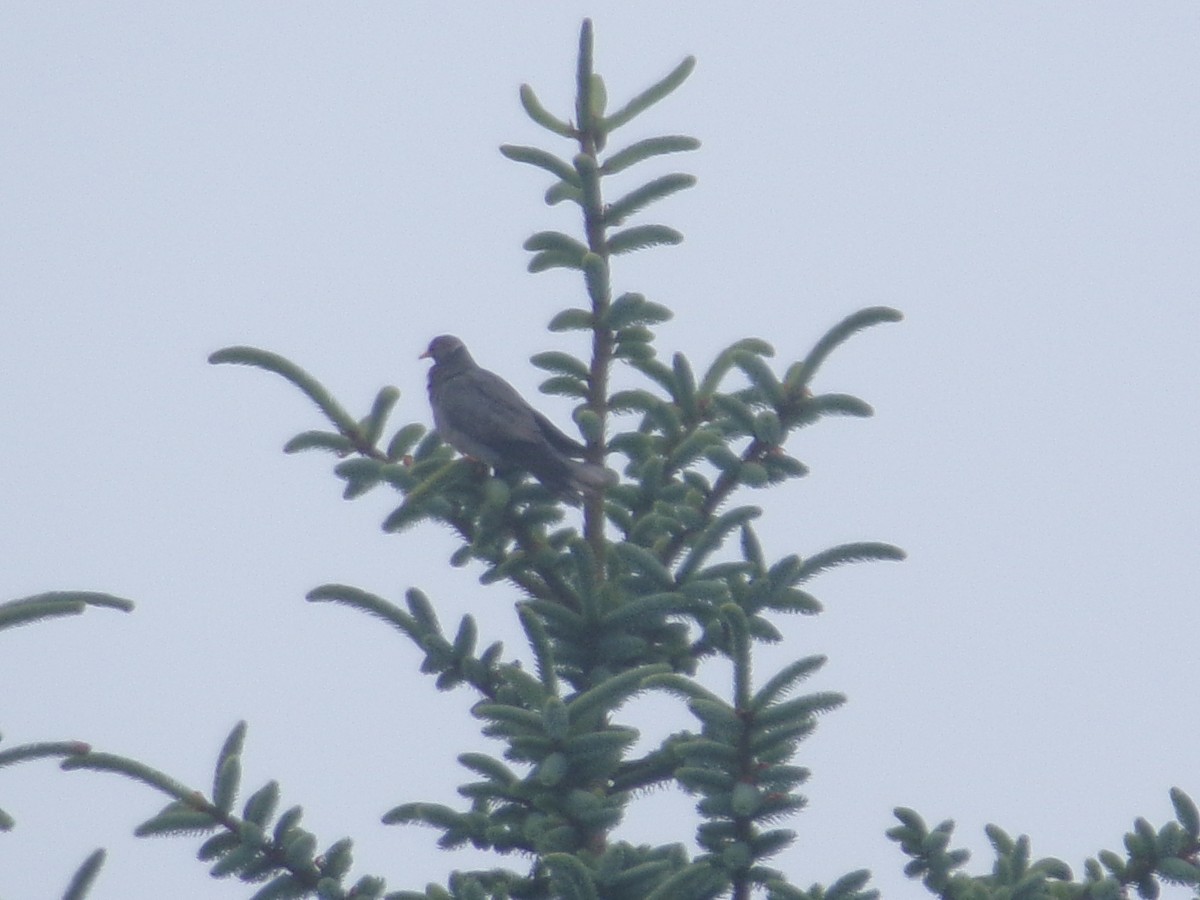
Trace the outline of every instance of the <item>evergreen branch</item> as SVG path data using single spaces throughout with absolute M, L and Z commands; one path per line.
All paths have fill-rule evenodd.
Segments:
M 676 571 L 676 580 L 681 583 L 689 579 L 714 550 L 723 544 L 726 537 L 733 531 L 761 514 L 761 510 L 755 507 L 738 507 L 719 516 L 710 516 L 708 522 L 695 534 L 688 554 Z
M 586 399 L 588 395 L 587 384 L 572 376 L 558 375 L 545 380 L 539 386 L 539 390 L 546 394 L 564 396 L 577 399 Z
M 848 563 L 864 561 L 900 561 L 906 558 L 904 551 L 892 545 L 878 542 L 856 542 L 836 546 L 812 555 L 804 560 L 794 577 L 793 584 L 802 583 L 821 571 Z
M 1169 795 L 1176 814 L 1177 820 L 1188 835 L 1194 840 L 1200 840 L 1200 813 L 1195 802 L 1185 793 L 1178 788 L 1174 787 L 1170 789 Z
M 595 124 L 591 94 L 593 87 L 594 61 L 594 45 L 592 21 L 585 18 L 581 25 L 576 73 L 576 119 L 580 135 L 579 140 L 585 147 L 584 152 L 594 155 L 597 148 L 595 144 L 597 130 Z
M 688 431 L 684 433 L 666 449 L 667 457 L 667 465 L 664 469 L 664 474 L 684 471 L 694 462 L 703 456 L 711 448 L 724 445 L 721 435 L 714 429 L 705 426 L 692 420 Z
M 511 533 L 515 536 L 518 547 L 530 558 L 532 568 L 540 580 L 540 584 L 519 573 L 512 573 L 508 577 L 514 584 L 534 597 L 551 600 L 562 604 L 571 609 L 579 609 L 581 604 L 578 595 L 557 570 L 547 563 L 540 551 L 544 545 L 544 541 L 535 535 L 528 522 L 521 517 L 510 513 L 507 520 Z
M 384 885 L 382 880 L 366 875 L 348 892 L 340 886 L 351 865 L 350 842 L 347 838 L 334 843 L 318 856 L 315 836 L 297 826 L 302 812 L 295 806 L 279 817 L 270 837 L 264 831 L 278 801 L 278 787 L 273 781 L 247 799 L 242 819 L 231 813 L 236 791 L 245 732 L 244 722 L 237 724 L 226 739 L 217 760 L 212 800 L 137 760 L 111 754 L 92 751 L 70 756 L 61 763 L 64 769 L 80 768 L 120 773 L 170 795 L 173 801 L 135 830 L 139 836 L 204 832 L 218 827 L 224 830 L 207 839 L 198 852 L 199 859 L 215 862 L 210 871 L 214 878 L 235 875 L 247 882 L 264 881 L 274 873 L 281 873 L 254 896 L 258 898 L 309 896 L 322 885 L 344 897 L 379 897 Z M 93 856 L 76 877 L 81 884 L 93 877 L 100 861 Z
M 735 469 L 725 469 L 719 476 L 698 510 L 702 523 L 708 523 L 720 507 L 740 482 Z M 666 565 L 672 564 L 684 547 L 704 530 L 705 524 L 699 524 L 679 531 L 667 542 L 659 553 L 659 559 Z M 740 462 L 750 462 L 760 458 L 771 449 L 754 439 L 740 456 Z
M 650 204 L 677 192 L 695 186 L 696 178 L 690 174 L 675 173 L 658 177 L 625 195 L 607 206 L 604 213 L 605 225 L 612 226 L 623 224 L 629 217 L 640 211 Z
M 736 486 L 737 479 L 723 471 L 704 499 L 698 512 L 702 520 L 709 520 Z M 666 566 L 672 565 L 688 542 L 701 532 L 703 526 L 699 524 L 679 530 L 667 541 L 657 553 L 659 559 Z
M 600 900 L 595 879 L 587 866 L 572 854 L 560 852 L 547 854 L 541 859 L 549 871 L 556 896 L 573 900 Z
M 575 254 L 559 249 L 550 249 L 536 252 L 527 265 L 527 271 L 535 274 L 557 268 L 564 268 L 578 270 L 582 268 L 583 259 Z
M 139 781 L 175 799 L 189 803 L 196 809 L 216 811 L 200 793 L 173 779 L 164 773 L 136 760 L 110 753 L 90 750 L 83 753 L 73 754 L 64 759 L 60 765 L 64 770 L 83 769 L 121 774 L 134 780 Z
M 874 325 L 886 322 L 899 322 L 903 317 L 900 311 L 887 307 L 870 307 L 852 314 L 830 329 L 817 343 L 803 361 L 790 368 L 785 378 L 785 382 L 790 389 L 795 390 L 807 386 L 813 376 L 834 349 L 858 332 Z
M 787 400 L 780 407 L 789 428 L 804 427 L 827 415 L 843 415 L 864 418 L 872 416 L 875 412 L 870 405 L 856 397 L 844 394 L 824 394 L 812 396 L 805 390 L 792 392 Z
M 549 207 L 568 200 L 582 206 L 583 202 L 582 189 L 559 180 L 546 190 L 544 196 L 544 201 Z
M 412 588 L 407 592 L 408 612 L 379 596 L 351 586 L 339 584 L 325 584 L 310 591 L 305 598 L 311 602 L 337 602 L 373 615 L 404 633 L 426 655 L 421 670 L 426 673 L 439 675 L 437 687 L 444 690 L 465 681 L 485 697 L 494 698 L 500 679 L 494 664 L 500 645 L 492 645 L 480 658 L 474 655 L 476 632 L 474 621 L 470 616 L 463 616 L 454 642 L 447 641 L 432 605 L 422 592 Z
M 701 142 L 691 137 L 679 135 L 668 135 L 641 140 L 609 156 L 601 165 L 601 175 L 614 175 L 637 163 L 656 156 L 677 152 L 697 150 Z
M 441 465 L 415 487 L 409 489 L 402 504 L 384 519 L 383 530 L 394 532 L 409 527 L 424 518 L 433 518 L 450 525 L 464 542 L 468 554 L 492 563 L 491 579 L 505 577 L 530 596 L 570 603 L 578 601 L 571 588 L 551 566 L 547 565 L 541 553 L 542 541 L 534 533 L 529 522 L 513 512 L 511 503 L 506 503 L 495 526 L 507 527 L 528 560 L 528 567 L 521 565 L 519 560 L 505 555 L 503 551 L 487 552 L 480 544 L 487 537 L 479 532 L 483 524 L 479 507 L 457 509 L 445 501 L 445 491 L 455 485 L 470 470 L 471 464 L 463 458 L 454 458 Z M 357 494 L 371 485 L 361 484 L 353 487 Z M 387 474 L 381 469 L 378 476 Z
M 580 242 L 563 233 L 555 231 L 542 231 L 534 234 L 524 242 L 523 249 L 532 252 L 555 252 L 560 253 L 574 260 L 574 267 L 582 266 L 582 259 L 588 248 Z
M 583 610 L 573 610 L 563 605 L 552 601 L 534 598 L 522 601 L 522 605 L 528 605 L 545 623 L 555 634 L 556 639 L 565 634 L 579 635 L 591 633 L 590 629 L 594 627 L 594 620 L 586 616 Z
M 622 126 L 651 106 L 663 99 L 681 85 L 695 68 L 695 57 L 688 56 L 661 80 L 633 98 L 623 107 L 604 119 L 603 127 L 606 132 L 611 132 Z
M 741 525 L 741 550 L 743 557 L 752 567 L 755 574 L 760 575 L 764 573 L 766 569 L 765 557 L 760 541 L 752 526 L 748 522 Z
M 603 719 L 605 715 L 614 711 L 630 699 L 648 689 L 647 679 L 657 675 L 666 675 L 671 669 L 665 664 L 651 664 L 624 671 L 612 676 L 595 686 L 573 698 L 566 706 L 572 723 L 586 722 Z
M 699 861 L 692 862 L 663 881 L 650 893 L 646 895 L 645 900 L 676 900 L 683 897 L 716 898 L 730 888 L 729 877 L 706 858 Z M 735 894 L 733 900 L 747 900 L 748 896 Z
M 596 561 L 590 545 L 574 533 L 567 543 L 569 558 L 573 566 L 576 590 L 581 602 L 580 611 L 589 620 L 594 620 L 600 617 L 601 613 L 598 607 L 599 598 Z
M 580 179 L 582 199 L 581 206 L 584 217 L 585 233 L 590 251 L 599 256 L 603 253 L 603 245 L 595 239 L 603 236 L 603 205 L 598 166 L 595 155 L 598 137 L 589 131 L 581 136 L 581 150 L 572 160 Z M 593 304 L 593 311 L 597 302 L 601 299 L 592 289 L 594 285 L 588 284 L 590 298 Z
M 504 666 L 497 671 L 504 685 L 511 693 L 505 694 L 506 702 L 528 709 L 541 708 L 549 698 L 544 683 L 538 678 L 521 668 L 519 664 L 513 663 Z
M 652 224 L 630 227 L 614 234 L 607 240 L 607 249 L 609 253 L 617 255 L 659 245 L 676 245 L 682 242 L 683 236 L 676 230 L 665 226 Z
M 640 758 L 622 763 L 612 778 L 613 789 L 619 791 L 632 791 L 643 790 L 672 780 L 681 760 L 676 749 L 676 743 L 694 738 L 690 732 L 677 732 L 663 740 L 659 747 Z M 658 675 L 646 680 L 649 687 L 652 680 Z
M 607 91 L 602 77 L 597 73 L 593 73 L 591 77 L 589 94 L 587 98 L 591 122 L 596 122 L 602 117 L 607 107 Z M 599 135 L 606 138 L 602 130 Z M 596 145 L 601 149 L 603 144 Z
M 524 110 L 533 121 L 550 131 L 563 137 L 572 138 L 576 136 L 577 132 L 570 124 L 559 119 L 548 112 L 540 102 L 532 88 L 527 84 L 522 84 L 519 90 L 520 101 Z
M 214 804 L 210 808 L 198 809 L 188 802 L 182 801 L 172 801 L 158 813 L 135 828 L 134 834 L 139 837 L 162 836 L 187 836 L 200 835 L 213 830 L 220 824 L 215 816 L 225 813 Z
M 770 728 L 791 721 L 810 718 L 817 713 L 829 712 L 845 704 L 846 696 L 836 692 L 816 692 L 795 699 L 763 705 L 755 710 L 754 717 L 755 725 Z
M 739 712 L 748 709 L 752 696 L 750 663 L 751 643 L 747 618 L 743 610 L 735 604 L 724 604 L 720 610 L 721 619 L 728 635 L 729 655 L 733 663 L 733 690 L 734 704 Z
M 548 172 L 570 185 L 578 187 L 580 183 L 579 175 L 570 164 L 548 152 L 534 147 L 511 145 L 502 145 L 499 150 L 504 156 L 511 160 L 535 166 Z
M 607 431 L 609 374 L 614 358 L 616 346 L 614 331 L 605 324 L 612 301 L 607 260 L 608 249 L 605 231 L 603 202 L 600 187 L 600 176 L 595 156 L 604 139 L 591 127 L 594 121 L 589 115 L 587 119 L 581 118 L 580 153 L 575 160 L 581 179 L 581 202 L 588 252 L 584 257 L 585 282 L 590 302 L 590 318 L 592 336 L 591 359 L 588 372 L 586 409 L 592 414 L 593 422 L 585 456 L 587 463 L 603 465 L 606 456 L 605 435 Z M 592 494 L 584 500 L 584 538 L 591 548 L 597 580 L 603 577 L 607 548 L 604 532 L 605 515 L 602 496 Z M 583 73 L 591 68 L 591 23 L 586 19 L 581 32 L 579 71 L 580 93 L 576 106 L 585 106 Z M 590 91 L 590 75 L 586 80 Z
M 241 769 L 240 758 L 243 749 L 247 726 L 242 720 L 233 728 L 219 752 L 215 768 L 212 795 L 214 806 L 223 813 L 227 813 L 231 810 L 240 786 Z
M 385 455 L 388 462 L 399 462 L 405 457 L 417 442 L 425 435 L 426 427 L 420 423 L 409 423 L 396 431 L 390 441 Z
M 665 390 L 669 394 L 673 394 L 675 390 L 675 380 L 673 371 L 656 358 L 630 360 L 630 366 L 641 372 Z M 623 403 L 620 408 L 627 408 L 648 410 L 651 405 L 661 402 L 659 398 L 640 389 L 634 389 L 619 392 L 613 395 L 610 402 L 616 403 L 618 397 L 624 402 L 628 398 L 644 397 L 649 399 L 627 406 Z
M 83 900 L 93 884 L 106 858 L 106 852 L 102 849 L 97 849 L 84 861 L 74 874 L 63 895 L 63 900 Z
M 472 467 L 472 463 L 464 457 L 454 458 L 440 466 L 430 476 L 408 491 L 401 506 L 387 516 L 381 526 L 384 531 L 395 532 L 409 526 L 429 514 L 426 502 L 441 495 L 445 488 L 461 479 Z
M 394 477 L 401 472 L 406 475 L 411 475 L 405 468 L 383 463 L 373 459 L 358 456 L 341 462 L 334 467 L 334 473 L 347 482 L 342 494 L 345 499 L 353 499 L 365 493 L 385 480 L 386 465 L 400 471 L 391 473 Z
M 634 325 L 645 324 L 659 324 L 670 320 L 674 314 L 663 305 L 647 300 L 641 293 L 627 292 L 613 300 L 606 312 L 602 323 L 608 328 L 614 331 Z
M 741 351 L 766 356 L 774 356 L 774 351 L 770 344 L 757 338 L 742 338 L 721 351 L 706 373 L 699 386 L 698 395 L 703 404 L 713 399 L 722 380 L 734 365 L 736 356 Z
M 129 600 L 105 593 L 82 591 L 52 591 L 0 603 L 0 630 L 48 618 L 82 614 L 89 606 L 115 609 L 125 612 L 131 612 L 135 605 Z
M 283 446 L 283 452 L 290 454 L 309 449 L 315 449 L 329 451 L 340 457 L 348 455 L 354 450 L 354 442 L 342 434 L 330 432 L 313 430 L 300 433 L 291 439 Z
M 418 642 L 424 630 L 431 627 L 438 627 L 436 619 L 431 622 L 420 622 L 414 617 L 386 599 L 352 586 L 340 584 L 324 584 L 309 591 L 304 598 L 310 602 L 336 602 L 362 611 L 392 625 Z
M 358 430 L 361 434 L 363 442 L 373 451 L 382 434 L 383 427 L 388 416 L 400 396 L 399 390 L 389 385 L 380 389 L 370 411 L 366 417 L 358 423 Z
M 686 357 L 681 353 L 676 352 L 672 357 L 672 395 L 675 402 L 679 407 L 685 421 L 698 424 L 700 416 L 697 398 L 697 387 L 693 371 Z
M 280 797 L 280 790 L 278 782 L 270 781 L 253 793 L 244 805 L 243 814 L 244 820 L 258 827 L 264 827 L 273 816 L 277 808 Z
M 767 900 L 879 900 L 880 892 L 873 889 L 863 890 L 870 879 L 870 872 L 864 869 L 855 871 L 843 876 L 827 887 L 817 884 L 806 890 L 801 890 L 780 880 L 768 880 L 765 885 L 768 890 Z
M 784 697 L 802 681 L 822 666 L 828 659 L 821 655 L 813 655 L 796 660 L 786 666 L 769 679 L 755 694 L 753 704 L 756 709 L 762 709 Z
M 637 625 L 653 618 L 661 619 L 669 615 L 679 615 L 692 609 L 695 605 L 681 592 L 670 591 L 631 598 L 625 603 L 603 615 L 602 620 L 603 626 L 610 629 L 615 628 L 635 629 Z
M 560 351 L 546 351 L 534 355 L 531 359 L 533 365 L 546 371 L 568 376 L 582 382 L 586 382 L 589 370 L 586 364 L 574 356 Z
M 36 605 L 46 601 L 67 601 L 79 603 L 88 606 L 111 608 L 126 612 L 132 611 L 134 605 L 132 601 L 106 593 L 87 591 L 53 591 L 1 603 L 0 608 L 9 607 L 21 607 L 27 605 Z
M 666 566 L 648 549 L 626 541 L 614 545 L 614 550 L 624 563 L 637 573 L 652 582 L 656 589 L 664 591 L 673 591 L 677 586 L 676 578 Z
M 688 701 L 700 700 L 712 703 L 723 703 L 719 696 L 692 679 L 676 673 L 650 676 L 646 681 L 645 686 L 649 689 L 653 688 L 672 693 Z
M 502 762 L 494 757 L 479 752 L 467 752 L 459 755 L 458 760 L 461 765 L 495 783 L 502 785 L 506 788 L 510 788 L 520 780 L 514 771 Z
M 90 745 L 79 741 L 59 741 L 57 742 L 40 742 L 18 745 L 0 752 L 0 768 L 17 763 L 35 759 L 63 757 L 68 758 L 90 753 L 91 749 Z
M 771 406 L 778 408 L 784 402 L 785 396 L 783 388 L 768 365 L 763 361 L 763 355 L 745 350 L 738 350 L 733 353 L 733 362 L 746 376 Z
M 588 310 L 570 308 L 561 311 L 554 316 L 547 327 L 549 331 L 554 332 L 571 331 L 589 331 L 593 329 L 594 323 L 592 312 Z
M 537 673 L 543 687 L 548 694 L 557 694 L 558 686 L 553 646 L 547 635 L 543 619 L 534 613 L 529 604 L 519 604 L 517 610 L 519 619 L 534 654 Z
M 234 346 L 217 351 L 210 355 L 208 361 L 212 364 L 237 364 L 254 366 L 279 375 L 292 383 L 314 402 L 326 417 L 338 428 L 339 432 L 350 438 L 361 437 L 358 424 L 319 382 L 303 369 L 278 354 L 248 346 Z
M 30 602 L 34 598 L 28 598 L 19 606 L 15 600 L 0 606 L 0 629 L 19 626 L 43 619 L 82 614 L 86 607 L 84 603 L 74 600 L 46 599 Z

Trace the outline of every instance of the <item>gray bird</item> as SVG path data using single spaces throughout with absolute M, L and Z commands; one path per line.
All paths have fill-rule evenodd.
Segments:
M 532 408 L 510 384 L 495 374 L 478 366 L 459 337 L 443 335 L 434 338 L 420 358 L 433 358 L 428 380 L 429 397 L 436 429 L 444 441 L 463 454 L 500 469 L 518 468 L 529 472 L 554 492 L 569 498 L 594 493 L 616 481 L 615 473 L 599 465 L 578 461 L 587 448 L 558 429 L 547 418 Z

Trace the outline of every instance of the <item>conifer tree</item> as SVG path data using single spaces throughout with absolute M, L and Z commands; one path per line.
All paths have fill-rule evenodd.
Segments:
M 439 689 L 470 691 L 482 732 L 503 747 L 499 754 L 465 753 L 457 761 L 469 773 L 458 808 L 416 800 L 392 806 L 383 822 L 433 826 L 443 848 L 472 845 L 497 855 L 496 869 L 451 872 L 445 885 L 390 890 L 380 875 L 346 883 L 352 860 L 349 838 L 324 845 L 300 824 L 300 806 L 280 810 L 280 787 L 271 781 L 242 797 L 240 777 L 246 726 L 236 725 L 218 754 L 211 790 L 198 791 L 141 762 L 74 743 L 25 744 L 0 753 L 0 764 L 60 757 L 64 768 L 120 772 L 169 796 L 170 803 L 137 828 L 138 835 L 207 834 L 198 854 L 214 876 L 245 880 L 254 899 L 291 898 L 666 900 L 763 896 L 777 900 L 867 900 L 876 896 L 865 870 L 833 875 L 832 883 L 802 889 L 770 861 L 794 839 L 785 821 L 805 805 L 799 749 L 821 715 L 844 703 L 839 693 L 797 691 L 825 659 L 803 656 L 771 672 L 753 664 L 759 647 L 781 641 L 784 616 L 821 612 L 809 583 L 824 570 L 852 562 L 903 559 L 892 544 L 862 541 L 771 561 L 763 552 L 755 494 L 807 473 L 788 447 L 798 431 L 832 415 L 868 417 L 872 408 L 858 397 L 824 391 L 817 378 L 825 358 L 861 330 L 901 318 L 892 308 L 856 311 L 827 331 L 803 357 L 779 367 L 767 341 L 738 339 L 701 367 L 659 345 L 654 330 L 672 311 L 621 283 L 621 256 L 683 239 L 672 227 L 643 220 L 648 207 L 695 183 L 687 173 L 659 176 L 612 198 L 608 179 L 647 160 L 697 149 L 694 138 L 667 134 L 608 149 L 623 127 L 680 87 L 694 66 L 690 57 L 644 91 L 611 111 L 594 63 L 591 25 L 585 21 L 580 38 L 574 111 L 568 118 L 547 111 L 527 85 L 519 93 L 526 114 L 569 149 L 562 155 L 532 146 L 504 146 L 503 155 L 551 176 L 545 202 L 571 204 L 582 215 L 580 234 L 540 231 L 525 242 L 531 273 L 560 267 L 580 273 L 581 302 L 550 320 L 550 334 L 580 333 L 589 347 L 582 358 L 556 345 L 531 360 L 548 375 L 542 390 L 572 398 L 588 461 L 621 469 L 620 482 L 585 498 L 579 512 L 520 470 L 492 472 L 459 455 L 422 423 L 387 424 L 399 391 L 385 386 L 362 418 L 350 414 L 311 374 L 268 350 L 235 346 L 212 354 L 212 363 L 249 365 L 280 375 L 313 400 L 330 425 L 294 436 L 284 449 L 331 452 L 347 499 L 375 490 L 394 490 L 400 498 L 382 528 L 396 534 L 432 523 L 450 528 L 459 541 L 449 563 L 477 570 L 482 591 L 505 584 L 518 590 L 513 610 L 527 639 L 527 666 L 481 635 L 470 614 L 446 631 L 435 599 L 413 586 L 401 604 L 343 583 L 317 586 L 307 599 L 340 604 L 375 616 L 411 640 Z M 988 876 L 965 875 L 966 851 L 950 849 L 951 822 L 929 828 L 914 811 L 901 808 L 890 835 L 910 859 L 906 872 L 942 898 L 1119 898 L 1133 885 L 1142 897 L 1157 897 L 1160 881 L 1200 885 L 1200 815 L 1183 791 L 1171 791 L 1178 820 L 1157 830 L 1139 818 L 1122 855 L 1102 851 L 1078 881 L 1064 862 L 1032 859 L 1029 841 L 988 827 L 997 862 Z M 622 842 L 614 832 L 648 789 L 674 785 L 696 798 L 696 822 L 654 846 Z M 0 628 L 96 606 L 130 609 L 128 602 L 101 594 L 59 593 L 0 604 Z M 625 703 L 648 691 L 676 699 L 679 714 L 648 752 L 633 750 L 640 734 L 621 718 Z M 84 863 L 63 896 L 83 897 L 104 858 L 100 850 Z M 721 691 L 702 686 L 697 674 L 716 661 L 731 676 Z M 618 365 L 636 373 L 641 386 L 614 392 L 609 377 Z

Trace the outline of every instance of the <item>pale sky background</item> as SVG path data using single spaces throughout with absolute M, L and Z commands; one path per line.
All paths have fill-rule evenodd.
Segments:
M 1136 815 L 1166 821 L 1172 784 L 1200 797 L 1196 683 L 1200 518 L 1200 376 L 1200 7 L 1193 3 L 584 4 L 188 3 L 9 3 L 0 6 L 0 598 L 70 587 L 113 592 L 138 603 L 132 616 L 107 611 L 0 633 L 0 726 L 5 744 L 72 737 L 139 758 L 207 791 L 217 750 L 234 722 L 247 718 L 246 792 L 275 777 L 324 845 L 349 834 L 356 842 L 356 872 L 386 876 L 390 890 L 419 887 L 479 858 L 436 853 L 434 831 L 381 826 L 384 811 L 413 798 L 459 805 L 457 753 L 498 748 L 479 739 L 467 691 L 437 694 L 409 641 L 364 615 L 302 599 L 318 583 L 344 581 L 398 600 L 414 584 L 430 593 L 450 630 L 468 610 L 515 655 L 522 652 L 510 591 L 444 565 L 453 541 L 431 525 L 395 537 L 379 530 L 396 494 L 343 501 L 330 456 L 280 454 L 288 437 L 324 422 L 298 391 L 266 372 L 206 364 L 213 349 L 243 343 L 275 350 L 308 369 L 359 415 L 384 383 L 404 391 L 392 422 L 429 421 L 420 352 L 434 333 L 459 333 L 481 361 L 536 399 L 535 351 L 579 344 L 543 329 L 553 313 L 583 296 L 573 274 L 527 275 L 521 242 L 536 229 L 579 230 L 571 210 L 542 205 L 547 176 L 500 157 L 503 142 L 572 149 L 529 123 L 516 100 L 521 81 L 567 116 L 580 18 L 595 16 L 598 68 L 616 105 L 694 53 L 699 67 L 684 89 L 613 139 L 614 148 L 653 133 L 691 133 L 704 147 L 641 172 L 692 171 L 700 184 L 647 216 L 682 230 L 686 243 L 619 259 L 614 282 L 675 309 L 658 347 L 687 353 L 697 369 L 737 336 L 768 337 L 783 369 L 847 313 L 879 303 L 903 309 L 906 321 L 863 333 L 829 360 L 814 387 L 860 395 L 878 410 L 874 420 L 827 420 L 789 445 L 813 472 L 783 489 L 742 498 L 765 506 L 763 537 L 773 558 L 853 540 L 889 540 L 910 552 L 908 562 L 837 569 L 812 584 L 826 614 L 784 622 L 787 644 L 762 656 L 761 679 L 792 657 L 825 652 L 831 663 L 808 686 L 848 693 L 849 705 L 826 717 L 797 760 L 814 770 L 796 844 L 774 861 L 802 886 L 867 866 L 888 899 L 928 896 L 899 872 L 906 859 L 884 836 L 896 804 L 959 822 L 955 844 L 975 850 L 972 872 L 991 869 L 983 825 L 993 821 L 1075 868 L 1102 848 L 1117 849 Z M 72 871 L 98 845 L 110 851 L 94 900 L 248 897 L 245 885 L 210 880 L 189 839 L 134 840 L 130 831 L 165 801 L 135 782 L 38 763 L 0 772 L 0 802 L 19 822 L 0 842 L 0 898 L 58 898 Z M 691 841 L 691 802 L 666 793 L 637 804 L 619 836 L 638 841 Z M 629 709 L 636 723 L 691 727 L 687 714 L 664 702 Z M 537 403 L 565 425 L 570 404 L 542 396 Z

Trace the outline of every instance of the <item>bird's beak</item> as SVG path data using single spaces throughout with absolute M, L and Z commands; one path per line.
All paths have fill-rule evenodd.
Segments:
M 431 358 L 431 354 L 429 350 L 424 351 L 426 352 L 421 353 L 417 358 L 420 359 Z

